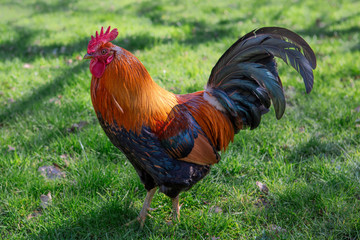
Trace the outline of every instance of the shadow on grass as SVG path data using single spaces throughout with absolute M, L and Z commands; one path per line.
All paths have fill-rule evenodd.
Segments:
M 37 14 L 45 14 L 57 12 L 62 12 L 70 9 L 70 5 L 74 2 L 70 0 L 54 1 L 51 3 L 48 1 L 38 0 L 33 3 L 28 3 L 21 1 L 13 1 L 5 3 L 3 3 L 4 6 L 9 7 L 16 6 L 21 8 L 25 8 L 34 9 L 34 15 Z
M 317 137 L 313 136 L 308 141 L 299 143 L 295 148 L 290 151 L 288 151 L 288 154 L 286 158 L 291 162 L 299 162 L 304 160 L 305 159 L 310 159 L 314 157 L 321 158 L 337 157 L 343 154 L 343 152 L 341 148 L 338 143 L 321 140 Z
M 185 31 L 189 31 L 185 39 L 179 41 L 180 43 L 190 45 L 198 45 L 204 43 L 218 40 L 229 36 L 234 35 L 233 24 L 242 21 L 246 20 L 246 17 L 237 17 L 230 20 L 228 19 L 220 21 L 216 24 L 211 24 L 203 20 L 199 20 L 192 18 L 180 18 L 171 20 L 169 19 L 164 19 L 162 15 L 167 14 L 164 8 L 162 3 L 152 1 L 148 1 L 137 5 L 137 15 L 148 18 L 154 26 L 172 26 L 185 29 Z M 238 39 L 234 39 L 234 43 L 235 41 Z
M 322 16 L 318 18 L 315 22 L 306 29 L 301 30 L 297 31 L 298 34 L 303 35 L 322 37 L 333 37 L 338 38 L 341 36 L 358 33 L 360 32 L 360 26 L 352 26 L 347 28 L 343 28 L 339 30 L 335 28 L 337 25 L 353 19 L 358 17 L 360 16 L 359 12 L 345 17 L 343 17 L 337 20 L 326 23 L 322 22 L 322 19 L 326 19 L 326 16 Z
M 138 216 L 138 212 L 133 208 L 128 208 L 121 202 L 110 201 L 101 207 L 86 213 L 78 215 L 75 220 L 66 220 L 61 222 L 60 225 L 52 227 L 42 230 L 38 233 L 31 235 L 31 238 L 36 239 L 110 239 L 127 239 L 126 236 L 129 235 L 133 238 L 134 236 L 141 238 L 149 234 L 147 227 L 152 225 L 151 220 L 148 218 L 145 224 L 145 228 L 141 230 L 138 223 L 131 224 L 130 226 L 123 226 L 127 223 Z
M 82 56 L 87 52 L 87 47 L 90 37 L 90 36 L 100 29 L 95 29 L 93 33 L 89 33 L 89 37 L 78 39 L 70 44 L 52 44 L 44 46 L 33 44 L 38 38 L 49 38 L 51 32 L 43 30 L 31 29 L 23 27 L 14 26 L 14 30 L 17 34 L 17 38 L 9 40 L 0 45 L 0 60 L 7 60 L 11 61 L 15 58 L 19 58 L 24 62 L 32 62 L 38 58 L 52 58 L 71 57 L 78 52 Z M 130 51 L 141 50 L 147 48 L 151 48 L 159 44 L 164 44 L 174 41 L 171 39 L 161 38 L 152 36 L 148 33 L 141 33 L 141 34 L 129 36 L 122 38 L 118 38 L 112 42 Z
M 29 8 L 30 7 L 34 9 L 42 14 L 46 14 L 55 12 L 66 11 L 70 9 L 71 7 L 71 3 L 73 3 L 73 1 L 69 0 L 56 1 L 52 3 L 49 3 L 49 1 L 40 1 L 38 0 L 34 3 L 30 4 Z
M 285 191 L 276 194 L 276 199 L 273 200 L 276 204 L 266 209 L 264 213 L 268 223 L 274 222 L 278 225 L 279 219 L 283 226 L 300 229 L 305 229 L 315 235 L 332 236 L 336 235 L 336 239 L 358 239 L 360 235 L 357 222 L 348 219 L 357 219 L 358 206 L 356 206 L 358 201 L 355 197 L 356 193 L 352 185 L 347 177 L 342 174 L 339 176 L 334 175 L 333 179 L 327 182 L 322 179 L 313 179 L 305 185 L 297 184 L 295 188 L 289 188 Z M 310 222 L 319 222 L 318 226 L 311 226 Z M 329 199 L 336 198 L 336 204 L 332 204 Z M 346 197 L 343 196 L 346 192 Z
M 85 54 L 86 49 L 89 39 L 87 38 L 79 39 L 74 42 L 74 41 L 70 44 L 65 45 L 61 43 L 57 44 L 53 44 L 44 46 L 38 45 L 33 43 L 37 41 L 41 38 L 50 38 L 50 31 L 44 30 L 33 29 L 25 27 L 14 26 L 10 27 L 17 33 L 16 38 L 10 39 L 2 44 L 0 46 L 0 60 L 12 60 L 15 58 L 21 59 L 25 62 L 33 62 L 37 58 L 42 57 L 47 58 L 70 57 L 75 53 L 79 53 L 82 49 Z
M 33 91 L 33 93 L 24 97 L 21 99 L 13 103 L 6 109 L 0 114 L 0 123 L 5 124 L 3 125 L 10 124 L 14 121 L 14 116 L 20 117 L 24 114 L 31 114 L 32 108 L 35 105 L 44 101 L 44 99 L 50 96 L 56 96 L 59 92 L 63 91 L 69 82 L 74 80 L 73 76 L 78 73 L 82 70 L 86 68 L 85 63 L 81 64 L 78 64 L 72 67 L 63 70 L 59 75 L 60 76 L 55 77 L 53 81 L 41 86 Z
M 120 43 L 119 45 L 131 51 L 151 48 L 155 45 L 164 44 L 171 42 L 177 41 L 184 44 L 197 45 L 205 42 L 218 40 L 233 34 L 232 26 L 230 22 L 234 23 L 240 21 L 245 20 L 245 18 L 240 18 L 231 20 L 221 21 L 217 25 L 212 25 L 204 21 L 200 21 L 192 19 L 182 18 L 175 21 L 165 21 L 160 18 L 163 13 L 162 8 L 160 3 L 147 2 L 146 4 L 141 4 L 138 11 L 138 15 L 143 15 L 151 20 L 155 26 L 160 25 L 175 26 L 186 29 L 190 29 L 185 38 L 181 40 L 177 40 L 172 38 L 167 38 L 155 37 L 148 33 L 143 33 L 126 37 L 122 39 L 116 39 L 114 43 Z M 55 57 L 70 56 L 82 50 L 85 54 L 88 41 L 93 33 L 89 33 L 89 37 L 78 39 L 70 44 L 65 45 L 61 43 L 43 46 L 33 43 L 37 41 L 41 38 L 49 38 L 51 33 L 49 30 L 42 30 L 19 26 L 14 23 L 8 23 L 17 35 L 15 39 L 10 39 L 0 45 L 0 60 L 11 60 L 14 58 L 19 58 L 30 63 L 39 57 Z M 36 14 L 44 14 L 61 11 L 66 11 L 70 9 L 71 1 L 67 1 L 55 4 L 51 4 L 41 1 L 25 7 L 36 9 Z M 14 4 L 19 5 L 19 3 L 11 3 L 10 5 Z M 95 31 L 100 29 L 93 29 Z

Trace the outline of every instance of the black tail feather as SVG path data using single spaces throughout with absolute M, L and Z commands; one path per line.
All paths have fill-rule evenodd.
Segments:
M 242 37 L 229 48 L 218 61 L 212 70 L 207 86 L 206 90 L 214 95 L 221 95 L 221 103 L 227 111 L 231 114 L 233 118 L 237 116 L 242 118 L 245 123 L 252 128 L 258 127 L 262 116 L 270 106 L 270 98 L 273 102 L 277 118 L 280 119 L 285 111 L 285 99 L 281 82 L 274 57 L 278 57 L 298 71 L 304 80 L 306 91 L 308 93 L 312 90 L 313 84 L 313 71 L 316 67 L 316 58 L 314 53 L 305 40 L 298 35 L 284 28 L 270 27 L 265 27 L 251 32 Z M 228 99 L 225 99 L 224 94 L 215 93 L 215 88 L 226 94 Z M 243 111 L 247 111 L 246 115 Z

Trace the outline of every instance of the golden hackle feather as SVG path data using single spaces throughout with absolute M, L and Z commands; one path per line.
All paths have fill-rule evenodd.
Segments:
M 172 108 L 178 103 L 175 95 L 158 86 L 151 78 L 148 72 L 138 59 L 128 51 L 122 49 L 120 54 L 117 55 L 112 62 L 108 65 L 106 70 L 101 78 L 92 77 L 91 90 L 92 101 L 96 112 L 100 113 L 103 118 L 110 124 L 116 124 L 123 127 L 129 131 L 139 132 L 143 126 L 147 126 L 154 130 L 160 121 L 165 121 Z M 112 45 L 110 42 L 106 44 Z M 98 95 L 103 97 L 96 97 Z

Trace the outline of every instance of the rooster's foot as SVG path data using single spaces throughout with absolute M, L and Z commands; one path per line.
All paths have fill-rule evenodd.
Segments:
M 152 216 L 148 214 L 148 211 L 155 210 L 155 209 L 150 208 L 150 204 L 153 197 L 156 191 L 156 188 L 150 189 L 147 193 L 143 206 L 142 210 L 140 212 L 139 216 L 133 220 L 125 224 L 125 226 L 128 226 L 132 224 L 137 221 L 140 223 L 140 227 L 143 228 L 145 221 L 147 216 L 152 217 Z

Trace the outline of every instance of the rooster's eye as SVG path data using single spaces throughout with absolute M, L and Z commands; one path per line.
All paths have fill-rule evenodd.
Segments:
M 104 48 L 101 52 L 102 55 L 105 55 L 107 52 L 106 48 L 105 50 Z

